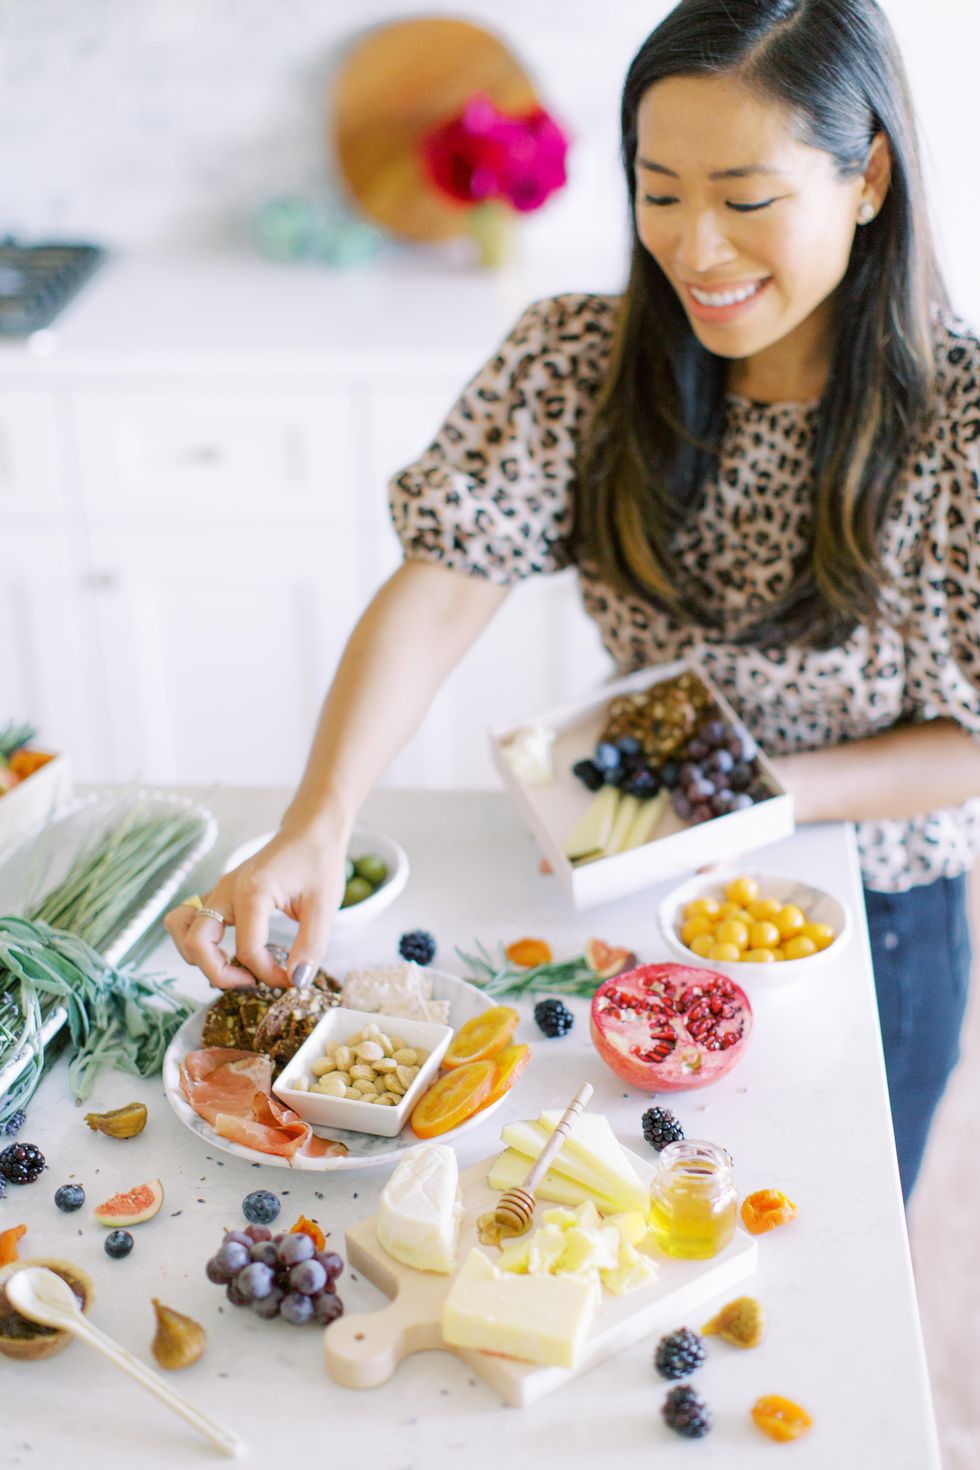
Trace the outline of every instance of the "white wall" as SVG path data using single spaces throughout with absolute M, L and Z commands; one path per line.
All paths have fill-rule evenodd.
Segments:
M 670 8 L 663 0 L 369 0 L 6 0 L 0 6 L 0 229 L 33 238 L 50 234 L 89 236 L 129 249 L 244 244 L 248 220 L 258 203 L 281 191 L 311 191 L 323 184 L 327 167 L 323 142 L 324 96 L 339 56 L 357 31 L 388 18 L 438 12 L 467 15 L 501 31 L 534 74 L 545 99 L 575 135 L 571 187 L 525 227 L 524 248 L 543 261 L 556 257 L 600 261 L 618 269 L 624 236 L 622 188 L 617 157 L 618 92 L 625 68 L 638 43 Z M 980 235 L 980 192 L 976 188 L 976 75 L 980 54 L 979 0 L 884 0 L 906 56 L 921 117 L 935 214 L 954 299 L 966 316 L 980 323 L 980 276 L 975 268 L 975 243 Z

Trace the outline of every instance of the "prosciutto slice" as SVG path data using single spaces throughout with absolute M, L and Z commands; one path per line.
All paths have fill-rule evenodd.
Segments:
M 314 1158 L 347 1153 L 346 1145 L 315 1137 L 309 1124 L 271 1095 L 272 1066 L 268 1056 L 226 1048 L 208 1048 L 188 1054 L 180 1065 L 181 1087 L 191 1107 L 212 1126 L 219 1136 L 257 1151 L 283 1156 L 291 1162 L 296 1157 Z

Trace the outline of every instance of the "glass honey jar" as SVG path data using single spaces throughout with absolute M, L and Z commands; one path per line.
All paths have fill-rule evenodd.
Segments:
M 696 1259 L 713 1257 L 733 1239 L 737 1218 L 737 1194 L 733 1173 L 733 1160 L 725 1149 L 709 1141 L 684 1139 L 670 1144 L 659 1155 L 658 1168 L 650 1186 L 650 1225 L 656 1242 L 666 1254 L 676 1257 Z

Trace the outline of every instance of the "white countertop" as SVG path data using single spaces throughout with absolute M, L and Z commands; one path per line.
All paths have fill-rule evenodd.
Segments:
M 835 892 L 853 907 L 857 933 L 838 963 L 798 986 L 752 997 L 756 1029 L 745 1057 L 727 1078 L 707 1089 L 660 1099 L 674 1107 L 689 1136 L 709 1136 L 733 1152 L 740 1196 L 764 1186 L 780 1186 L 799 1206 L 795 1223 L 760 1239 L 758 1275 L 746 1286 L 769 1310 L 769 1335 L 758 1349 L 743 1352 L 711 1339 L 707 1363 L 692 1381 L 714 1412 L 714 1429 L 696 1448 L 672 1435 L 658 1415 L 669 1385 L 651 1370 L 653 1340 L 638 1344 L 526 1410 L 507 1409 L 449 1353 L 427 1353 L 405 1360 L 388 1386 L 364 1393 L 338 1388 L 324 1372 L 319 1331 L 266 1322 L 230 1306 L 202 1272 L 224 1229 L 241 1223 L 240 1200 L 260 1183 L 286 1195 L 284 1217 L 316 1216 L 339 1245 L 347 1225 L 372 1212 L 389 1167 L 329 1176 L 261 1170 L 201 1145 L 171 1114 L 158 1085 L 104 1071 L 87 1107 L 104 1110 L 141 1096 L 150 1105 L 150 1126 L 138 1139 L 120 1144 L 87 1131 L 68 1097 L 64 1062 L 42 1085 L 21 1138 L 40 1145 L 50 1165 L 41 1184 L 8 1191 L 1 1222 L 29 1224 L 22 1254 L 68 1256 L 91 1272 L 98 1290 L 92 1320 L 149 1362 L 153 1296 L 203 1322 L 210 1338 L 204 1359 L 171 1381 L 245 1440 L 252 1464 L 301 1470 L 327 1465 L 426 1470 L 452 1462 L 473 1470 L 512 1466 L 586 1467 L 614 1463 L 618 1470 L 693 1463 L 730 1470 L 765 1464 L 774 1448 L 752 1425 L 747 1410 L 762 1393 L 778 1393 L 804 1404 L 816 1422 L 812 1434 L 786 1451 L 795 1467 L 940 1470 L 893 1146 L 857 866 L 848 828 L 809 828 L 754 858 L 769 871 L 784 869 Z M 436 966 L 462 973 L 454 948 L 541 934 L 559 956 L 579 953 L 590 934 L 635 949 L 643 961 L 665 958 L 653 916 L 664 887 L 577 915 L 555 881 L 539 874 L 537 853 L 508 802 L 496 794 L 380 791 L 363 815 L 406 845 L 413 869 L 406 891 L 372 926 L 330 950 L 327 963 L 392 961 L 398 936 L 408 928 L 429 927 L 439 942 Z M 44 1364 L 0 1361 L 6 1465 L 140 1466 L 142 1470 L 213 1462 L 213 1452 L 176 1418 L 79 1343 Z M 502 1124 L 556 1104 L 582 1075 L 595 1082 L 595 1101 L 627 1146 L 645 1152 L 639 1119 L 650 1098 L 622 1086 L 590 1046 L 587 1002 L 575 1001 L 576 1026 L 562 1041 L 539 1037 L 525 1002 L 518 1036 L 534 1044 L 533 1065 L 491 1121 L 458 1141 L 462 1166 L 494 1153 Z M 71 1177 L 86 1185 L 88 1205 L 158 1174 L 167 1196 L 157 1220 L 135 1229 L 136 1248 L 126 1261 L 109 1261 L 89 1212 L 58 1214 L 52 1193 Z M 286 800 L 282 791 L 196 791 L 218 814 L 223 834 L 210 866 L 239 842 L 273 826 Z M 184 989 L 205 999 L 206 987 L 166 944 L 147 967 L 178 974 Z M 381 1293 L 346 1272 L 339 1284 L 348 1312 L 382 1305 Z

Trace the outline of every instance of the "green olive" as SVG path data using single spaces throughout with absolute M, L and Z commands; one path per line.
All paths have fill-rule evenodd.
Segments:
M 388 868 L 381 858 L 371 853 L 356 860 L 354 866 L 357 876 L 365 880 L 375 888 L 379 887 L 388 876 Z
M 355 876 L 347 883 L 341 907 L 347 907 L 359 903 L 373 894 L 372 886 L 363 878 Z
M 353 860 L 348 856 L 345 862 L 345 883 L 349 882 L 355 875 L 355 865 Z

